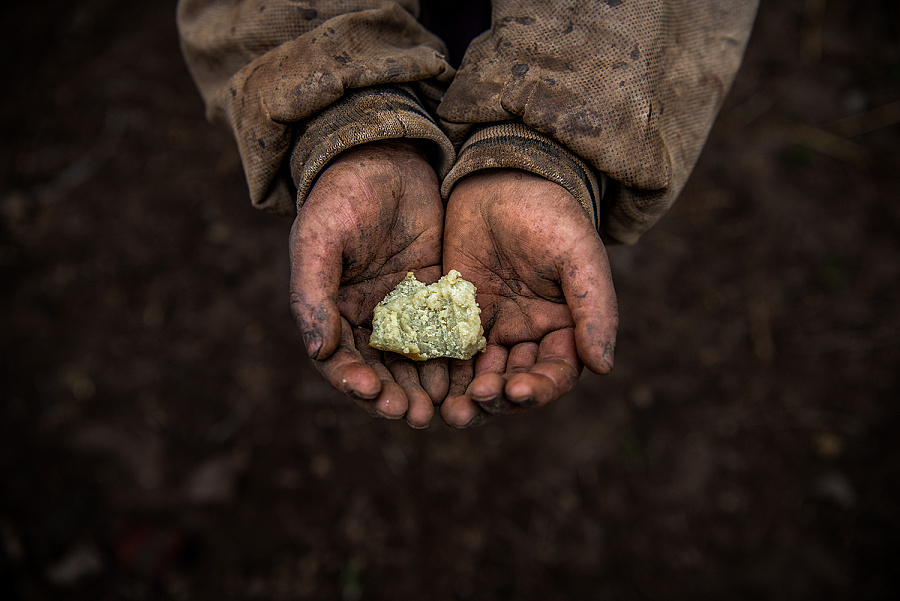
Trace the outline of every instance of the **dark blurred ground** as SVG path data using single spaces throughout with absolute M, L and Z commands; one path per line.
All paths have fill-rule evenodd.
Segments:
M 232 139 L 203 120 L 201 103 L 181 62 L 173 21 L 174 2 L 25 2 L 1 9 L 2 54 L 0 210 L 0 397 L 0 597 L 7 599 L 473 599 L 771 599 L 890 599 L 900 590 L 900 454 L 897 449 L 900 349 L 900 16 L 894 2 L 764 2 L 743 69 L 689 186 L 671 213 L 635 247 L 611 249 L 623 320 L 613 376 L 585 376 L 574 392 L 550 408 L 467 431 L 452 431 L 436 420 L 427 432 L 369 418 L 329 389 L 307 363 L 287 306 L 286 238 L 290 223 L 252 211 Z

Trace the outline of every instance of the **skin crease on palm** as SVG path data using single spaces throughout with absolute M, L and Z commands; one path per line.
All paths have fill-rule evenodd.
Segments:
M 471 362 L 450 361 L 450 391 L 440 411 L 447 424 L 462 427 L 479 423 L 492 416 L 519 412 L 554 401 L 573 388 L 584 365 L 598 374 L 610 372 L 618 323 L 617 302 L 605 248 L 582 207 L 564 188 L 539 176 L 516 170 L 486 170 L 469 175 L 453 188 L 446 211 L 443 259 L 445 269 L 454 268 L 475 284 L 487 340 L 486 351 Z
M 340 155 L 320 176 L 296 218 L 291 233 L 291 307 L 316 368 L 331 384 L 374 415 L 397 419 L 403 416 L 412 427 L 427 427 L 438 404 L 444 421 L 455 427 L 473 426 L 492 416 L 518 412 L 556 400 L 575 385 L 583 364 L 599 374 L 610 371 L 617 324 L 616 300 L 605 249 L 582 208 L 564 188 L 532 174 L 514 170 L 484 170 L 465 177 L 454 187 L 444 216 L 437 179 L 423 152 L 414 142 L 394 140 L 358 146 Z M 471 360 L 414 362 L 394 353 L 381 353 L 367 346 L 373 307 L 410 271 L 427 284 L 440 278 L 443 242 L 443 274 L 454 268 L 475 284 L 488 344 L 484 353 Z
M 393 140 L 360 145 L 342 153 L 322 172 L 293 223 L 290 240 L 291 274 L 291 308 L 314 364 L 330 384 L 347 395 L 372 414 L 394 419 L 405 418 L 412 427 L 426 427 L 433 417 L 435 404 L 441 402 L 447 393 L 448 379 L 446 359 L 417 363 L 392 353 L 382 353 L 368 346 L 373 308 L 410 270 L 423 282 L 432 283 L 441 276 L 441 245 L 444 213 L 436 176 L 421 148 L 413 141 Z

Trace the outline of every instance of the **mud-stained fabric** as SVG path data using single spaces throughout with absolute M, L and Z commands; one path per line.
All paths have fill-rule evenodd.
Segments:
M 308 194 L 317 176 L 333 158 L 348 148 L 373 141 L 396 138 L 414 138 L 434 142 L 425 149 L 431 149 L 430 161 L 440 175 L 448 173 L 453 165 L 454 149 L 447 137 L 422 107 L 418 97 L 408 86 L 383 86 L 348 91 L 344 97 L 301 125 L 290 158 L 290 170 L 297 187 L 297 197 L 301 204 Z
M 453 160 L 452 146 L 421 104 L 436 103 L 455 72 L 444 58 L 445 45 L 417 22 L 418 2 L 406 0 L 399 2 L 360 0 L 297 2 L 286 0 L 183 0 L 178 7 L 178 23 L 184 57 L 205 101 L 209 119 L 226 123 L 235 135 L 254 207 L 278 213 L 291 213 L 306 196 L 298 197 L 297 190 L 308 191 L 319 172 L 309 166 L 323 167 L 328 158 L 353 145 L 381 139 L 386 135 L 431 140 L 436 170 L 445 174 Z M 397 95 L 378 93 L 347 96 L 348 91 L 369 89 L 406 84 L 403 101 Z M 363 116 L 370 128 L 353 127 L 353 123 Z M 329 129 L 333 135 L 321 137 Z
M 533 0 L 494 0 L 491 29 L 472 42 L 437 114 L 445 121 L 456 124 L 486 124 L 517 120 L 560 143 L 617 184 L 605 200 L 603 227 L 608 235 L 623 242 L 633 242 L 667 210 L 683 187 L 701 151 L 712 124 L 741 61 L 758 4 L 751 0 L 560 0 L 552 2 Z
M 460 150 L 456 164 L 442 183 L 442 195 L 446 198 L 458 180 L 475 171 L 494 168 L 516 168 L 536 174 L 562 186 L 571 192 L 586 211 L 596 228 L 600 229 L 602 185 L 605 179 L 601 174 L 593 170 L 576 156 L 552 140 L 517 122 L 509 122 L 478 129 L 472 132 Z
M 502 167 L 526 169 L 565 186 L 583 206 L 606 239 L 632 244 L 667 211 L 686 183 L 739 66 L 756 13 L 757 0 L 494 0 L 490 29 L 471 42 L 457 74 L 444 58 L 445 45 L 417 21 L 419 2 L 360 0 L 296 2 L 285 0 L 181 0 L 177 17 L 186 61 L 207 104 L 209 118 L 226 122 L 235 133 L 254 205 L 269 210 L 288 213 L 303 201 L 318 174 L 334 156 L 354 145 L 391 136 L 426 139 L 446 199 L 456 181 L 477 170 Z

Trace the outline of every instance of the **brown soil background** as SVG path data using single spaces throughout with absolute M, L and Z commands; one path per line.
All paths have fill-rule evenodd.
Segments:
M 900 591 L 900 456 L 897 445 L 900 411 L 900 130 L 900 15 L 894 1 L 764 1 L 746 61 L 688 187 L 672 211 L 637 246 L 611 249 L 622 321 L 614 374 L 583 377 L 575 390 L 549 408 L 466 431 L 451 430 L 436 420 L 426 432 L 368 417 L 327 387 L 309 365 L 288 310 L 286 238 L 290 223 L 252 210 L 230 135 L 210 125 L 179 55 L 172 2 L 19 2 L 0 10 L 3 35 L 0 174 L 0 595 L 5 599 L 274 599 L 278 600 L 889 599 Z

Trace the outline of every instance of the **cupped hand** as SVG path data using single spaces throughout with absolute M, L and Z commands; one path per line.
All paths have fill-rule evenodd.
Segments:
M 421 281 L 434 282 L 440 277 L 443 212 L 436 175 L 418 144 L 407 140 L 389 140 L 357 146 L 339 155 L 320 175 L 294 221 L 290 238 L 291 280 L 291 307 L 309 354 L 320 373 L 335 387 L 374 415 L 395 419 L 404 417 L 412 427 L 426 427 L 434 415 L 434 404 L 443 400 L 447 392 L 448 376 L 446 361 L 413 362 L 397 354 L 382 353 L 368 346 L 373 308 L 411 270 Z
M 583 208 L 563 187 L 538 176 L 518 170 L 484 170 L 468 176 L 455 185 L 446 208 L 443 260 L 444 270 L 455 269 L 475 284 L 487 340 L 486 350 L 472 361 L 450 361 L 450 392 L 441 407 L 443 421 L 457 428 L 477 424 L 492 416 L 519 412 L 557 400 L 574 386 L 584 366 L 601 375 L 610 372 L 618 323 L 617 302 L 605 248 Z

